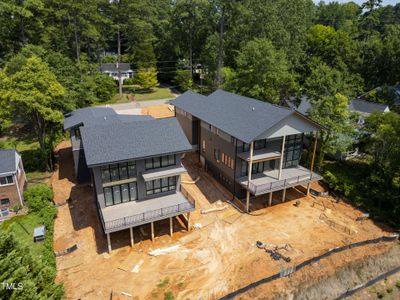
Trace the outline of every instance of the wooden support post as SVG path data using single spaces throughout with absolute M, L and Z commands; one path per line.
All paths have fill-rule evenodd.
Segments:
M 281 180 L 282 170 L 283 162 L 285 147 L 286 136 L 283 136 L 281 151 L 280 163 L 278 175 L 278 180 Z
M 151 240 L 154 241 L 154 223 L 152 222 L 150 223 L 151 227 Z
M 317 131 L 315 136 L 315 140 L 314 145 L 312 157 L 310 169 L 310 180 L 312 179 L 312 175 L 314 167 L 315 157 L 317 146 L 318 135 L 318 131 Z M 309 195 L 310 190 L 311 182 L 307 185 L 307 193 L 305 194 Z
M 112 248 L 111 247 L 110 233 L 105 234 L 107 235 L 108 250 L 108 253 L 111 253 Z
M 187 229 L 189 233 L 190 231 L 190 212 L 188 212 L 187 215 Z
M 273 205 L 272 204 L 272 202 L 273 192 L 270 192 L 269 195 L 269 206 Z
M 170 219 L 170 235 L 172 238 L 173 234 L 173 218 L 172 217 L 168 218 Z
M 133 227 L 128 228 L 130 229 L 130 239 L 131 247 L 135 246 L 134 245 L 134 240 L 133 231 Z
M 309 195 L 310 191 L 311 183 L 308 183 L 307 186 L 307 190 L 306 195 Z
M 249 212 L 250 196 L 249 186 L 250 184 L 252 172 L 253 152 L 253 150 L 254 142 L 251 142 L 250 147 L 250 153 L 248 167 L 248 181 L 246 195 L 246 212 Z
M 286 201 L 285 200 L 286 192 L 286 188 L 283 189 L 282 202 Z

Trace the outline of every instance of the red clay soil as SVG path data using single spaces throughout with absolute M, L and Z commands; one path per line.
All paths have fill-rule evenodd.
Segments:
M 196 210 L 191 217 L 191 223 L 201 228 L 188 233 L 178 221 L 174 220 L 174 237 L 168 236 L 168 221 L 155 222 L 156 236 L 155 241 L 151 243 L 149 224 L 134 229 L 135 245 L 131 249 L 128 230 L 111 234 L 112 252 L 108 255 L 106 239 L 102 231 L 92 188 L 88 185 L 75 185 L 71 177 L 60 176 L 56 171 L 52 181 L 56 199 L 61 203 L 70 197 L 68 204 L 59 207 L 54 232 L 55 245 L 59 248 L 77 244 L 79 249 L 70 254 L 57 258 L 57 281 L 64 283 L 67 299 L 111 299 L 129 299 L 121 293 L 131 294 L 133 299 L 164 299 L 164 293 L 171 292 L 176 299 L 216 299 L 249 284 L 278 272 L 289 264 L 279 261 L 273 261 L 266 253 L 255 246 L 257 240 L 274 244 L 289 243 L 292 249 L 282 254 L 290 256 L 294 265 L 324 252 L 330 248 L 390 234 L 385 227 L 370 220 L 359 222 L 354 220 L 363 213 L 345 202 L 334 203 L 331 198 L 306 197 L 295 189 L 288 189 L 287 194 L 288 201 L 280 203 L 279 192 L 274 197 L 275 206 L 258 209 L 259 216 L 243 214 L 225 202 L 230 198 L 212 177 L 198 167 L 189 155 L 183 162 L 189 173 L 184 174 L 182 187 L 196 203 Z M 293 287 L 305 280 L 316 280 L 325 274 L 334 274 L 336 267 L 367 255 L 381 253 L 389 246 L 371 245 L 337 254 L 312 267 L 308 267 L 288 278 L 284 278 L 252 290 L 241 296 L 240 299 L 264 299 L 277 293 L 286 293 L 289 281 Z M 60 155 L 60 170 L 70 172 L 72 164 L 71 156 L 67 154 L 69 143 L 63 143 L 58 148 Z M 179 245 L 177 252 L 155 257 L 147 254 L 152 249 L 168 247 L 174 245 Z M 355 233 L 350 235 L 328 224 L 327 219 L 339 222 L 353 228 Z M 222 206 L 226 205 L 225 210 L 204 214 L 199 210 Z M 295 199 L 302 200 L 299 208 L 293 205 Z M 327 218 L 320 218 L 323 213 Z M 132 272 L 136 265 L 137 272 Z

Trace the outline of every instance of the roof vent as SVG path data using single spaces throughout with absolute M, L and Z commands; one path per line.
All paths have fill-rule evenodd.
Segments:
M 104 116 L 104 120 L 107 120 L 107 118 L 108 117 Z
M 255 111 L 255 107 L 252 107 L 252 111 Z

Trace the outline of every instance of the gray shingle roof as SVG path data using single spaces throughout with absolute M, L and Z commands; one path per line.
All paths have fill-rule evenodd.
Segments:
M 354 111 L 362 113 L 366 113 L 369 114 L 375 112 L 384 112 L 387 108 L 388 110 L 388 105 L 375 103 L 359 99 L 354 99 L 350 102 L 349 107 L 349 111 Z
M 102 107 L 90 107 L 79 109 L 74 111 L 69 114 L 65 115 L 64 130 L 66 130 L 79 125 L 90 126 L 117 123 L 124 123 L 137 121 L 141 121 L 153 119 L 151 116 L 145 115 L 125 115 L 117 114 L 112 108 Z
M 222 90 L 218 90 L 206 97 L 189 91 L 170 102 L 177 107 L 210 124 L 239 139 L 247 143 L 251 142 L 267 130 L 280 121 L 294 112 L 293 110 L 261 101 L 227 92 Z
M 166 154 L 191 151 L 192 149 L 185 135 L 176 118 L 169 118 L 165 119 L 155 119 L 144 122 L 134 122 L 122 124 L 109 124 L 105 126 L 101 126 L 81 127 L 81 134 L 86 160 L 88 166 L 94 166 L 132 159 L 136 159 Z
M 16 163 L 17 155 L 18 155 L 15 149 L 0 149 L 0 174 L 15 173 L 16 171 Z
M 118 72 L 117 65 L 116 63 L 103 63 L 102 65 L 101 63 L 100 70 L 102 72 Z M 128 63 L 119 63 L 119 68 L 121 72 L 125 72 L 131 70 L 132 70 L 131 65 Z

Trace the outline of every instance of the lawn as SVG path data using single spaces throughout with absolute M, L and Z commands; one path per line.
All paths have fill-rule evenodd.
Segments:
M 158 87 L 153 89 L 149 92 L 146 91 L 146 92 L 138 90 L 134 91 L 134 86 L 124 86 L 125 93 L 122 95 L 117 94 L 109 101 L 100 104 L 112 104 L 125 103 L 129 102 L 128 95 L 133 95 L 136 102 L 137 101 L 144 101 L 164 99 L 170 99 L 174 98 L 174 96 L 170 90 L 169 88 L 162 87 Z M 126 93 L 131 93 L 129 94 Z
M 0 225 L 0 229 L 8 232 L 13 233 L 17 240 L 24 244 L 28 246 L 30 250 L 35 257 L 42 257 L 44 253 L 48 252 L 48 249 L 44 246 L 44 241 L 35 243 L 33 241 L 33 232 L 34 228 L 38 226 L 43 225 L 41 217 L 38 214 L 30 213 L 29 214 L 12 217 L 12 218 L 5 221 Z M 52 239 L 52 236 L 46 235 L 46 239 Z M 24 227 L 26 230 L 25 232 Z

